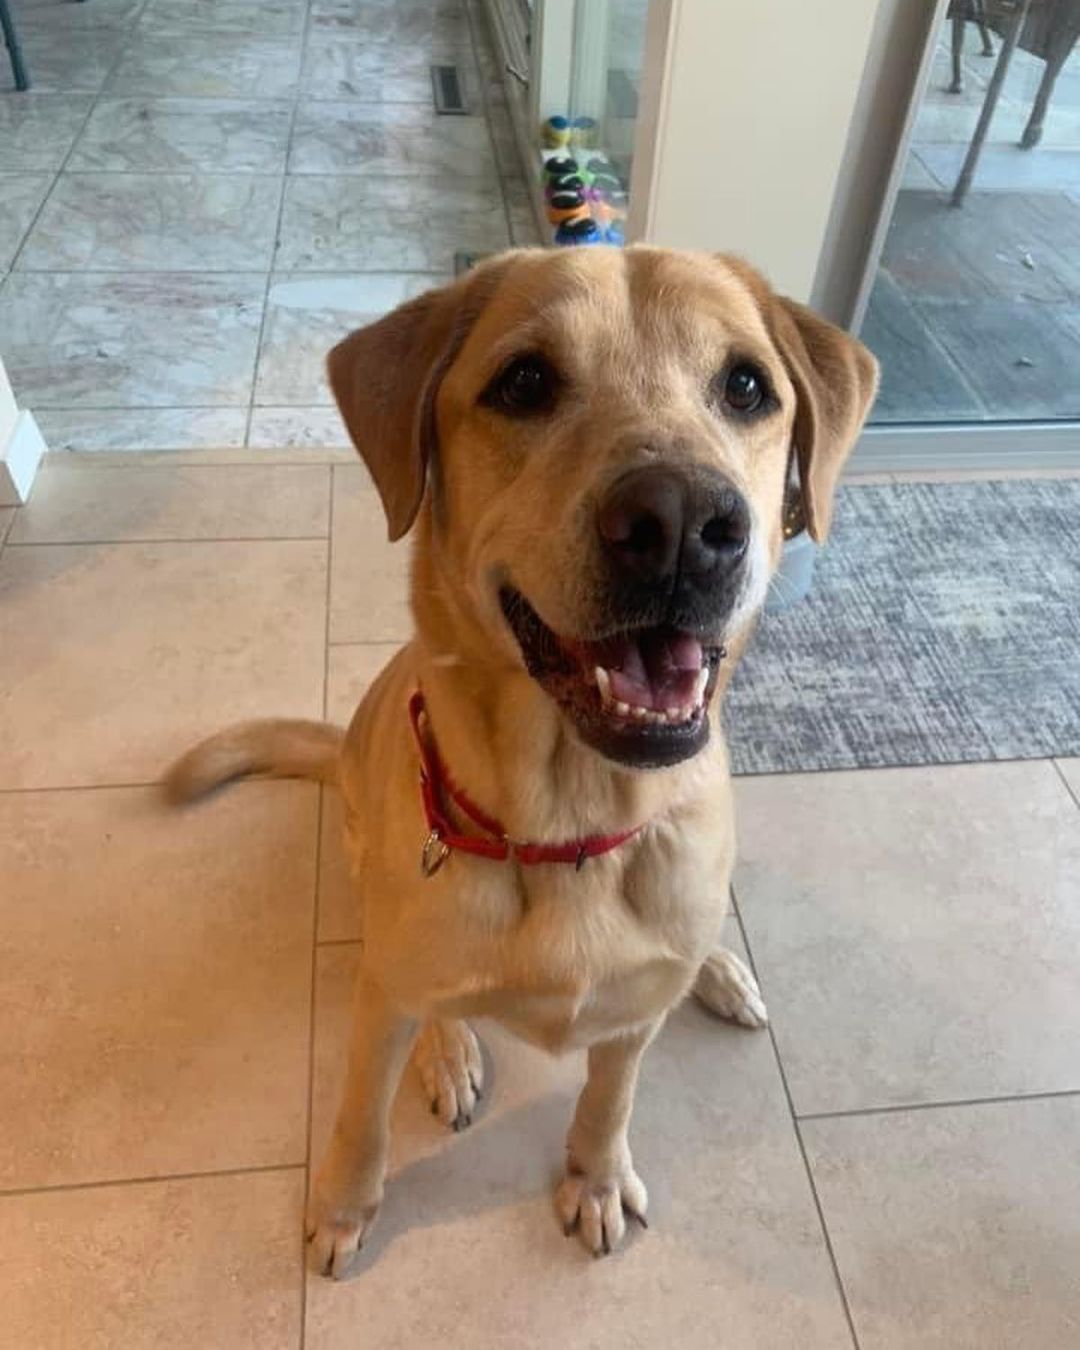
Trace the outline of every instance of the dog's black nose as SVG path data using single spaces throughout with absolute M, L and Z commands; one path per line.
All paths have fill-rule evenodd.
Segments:
M 750 508 L 741 493 L 719 472 L 697 468 L 687 471 L 660 466 L 649 466 L 627 472 L 611 486 L 600 505 L 597 521 L 603 546 L 620 571 L 643 583 L 665 582 L 676 576 L 700 586 L 729 573 L 742 559 L 748 547 L 751 529 Z

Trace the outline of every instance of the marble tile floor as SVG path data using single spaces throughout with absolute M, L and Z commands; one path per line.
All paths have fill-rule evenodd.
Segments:
M 0 1347 L 4 1350 L 345 1350 L 410 1350 L 417 1345 L 724 1350 L 1037 1350 L 1074 1344 L 1080 1319 L 1080 1197 L 1075 1160 L 1080 1108 L 1080 763 L 1045 761 L 745 778 L 736 784 L 742 846 L 729 939 L 752 959 L 771 1009 L 772 1030 L 754 1033 L 723 1025 L 690 1003 L 675 1013 L 645 1060 L 631 1140 L 651 1192 L 650 1227 L 607 1261 L 592 1261 L 560 1232 L 549 1197 L 583 1064 L 550 1058 L 483 1026 L 491 1088 L 470 1131 L 443 1132 L 410 1074 L 398 1094 L 389 1198 L 368 1250 L 350 1280 L 328 1283 L 307 1267 L 300 1226 L 310 1166 L 324 1144 L 342 1067 L 360 924 L 345 872 L 337 798 L 300 782 L 249 782 L 184 813 L 165 807 L 155 784 L 174 753 L 221 722 L 276 713 L 344 719 L 407 631 L 404 548 L 384 544 L 375 494 L 359 465 L 331 452 L 232 450 L 49 456 L 28 507 L 0 512 L 0 994 L 6 1041 L 0 1060 Z M 209 410 L 208 434 L 228 437 L 227 408 Z
M 0 76 L 0 351 L 20 402 L 34 412 L 54 448 L 93 451 L 344 446 L 346 437 L 323 383 L 322 359 L 333 341 L 409 296 L 452 277 L 454 255 L 538 242 L 519 162 L 487 74 L 494 66 L 485 14 L 477 0 L 228 0 L 13 0 L 34 82 L 31 92 L 16 95 Z M 470 104 L 469 116 L 439 117 L 432 110 L 430 64 L 456 63 Z

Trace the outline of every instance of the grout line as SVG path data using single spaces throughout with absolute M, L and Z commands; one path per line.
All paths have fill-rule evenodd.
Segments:
M 251 432 L 269 308 L 269 296 L 274 280 L 274 267 L 280 245 L 287 185 L 291 174 L 291 160 L 295 133 L 300 106 L 304 67 L 311 24 L 311 7 L 310 1 L 305 9 L 302 29 L 299 39 L 299 60 L 296 85 L 293 95 L 282 170 L 281 188 L 263 299 L 263 304 L 255 352 L 247 417 L 243 445 L 250 446 Z M 301 1334 L 301 1350 L 303 1343 L 303 1328 Z
M 27 787 L 0 787 L 0 796 L 9 796 L 55 793 L 126 790 L 161 788 L 164 779 L 146 781 L 107 783 L 45 785 L 38 785 Z
M 13 274 L 17 264 L 38 222 L 57 187 L 60 180 L 99 103 L 104 88 L 115 72 L 133 39 L 149 0 L 143 0 L 142 6 L 107 69 L 100 90 L 95 94 L 87 94 L 89 105 L 86 115 L 72 139 L 67 151 L 55 171 L 54 177 L 37 210 L 23 233 L 17 248 L 8 265 L 9 274 Z
M 731 772 L 733 780 L 776 779 L 801 776 L 820 776 L 855 773 L 886 773 L 909 770 L 951 768 L 969 768 L 1043 763 L 1052 765 L 1059 757 L 1072 757 L 1073 750 L 1057 750 L 1053 755 L 1037 754 L 997 758 L 989 757 L 961 759 L 931 759 L 884 763 L 831 765 L 827 766 L 787 767 L 764 770 L 733 768 Z
M 314 542 L 325 540 L 326 534 L 308 535 L 211 536 L 198 538 L 186 537 L 141 537 L 63 540 L 13 540 L 6 546 L 12 549 L 29 549 L 33 548 L 122 546 L 154 544 L 203 544 L 272 542 L 279 543 Z
M 339 938 L 317 939 L 317 947 L 362 947 L 362 939 L 358 937 L 354 938 Z
M 794 1134 L 802 1161 L 846 1322 L 855 1350 L 860 1350 L 859 1343 L 850 1306 L 821 1202 L 800 1127 L 800 1119 L 796 1114 L 790 1089 L 775 1034 L 771 1018 L 766 1028 L 788 1109 Z M 733 885 L 729 890 L 733 909 L 751 970 L 761 989 L 761 982 L 753 957 Z
M 1014 1093 L 997 1096 L 986 1096 L 884 1105 L 840 1110 L 803 1113 L 796 1118 L 800 1122 L 812 1122 L 838 1119 L 872 1117 L 967 1107 L 1017 1103 L 1031 1101 L 1041 1101 L 1080 1097 L 1080 1088 L 1026 1093 Z
M 0 796 L 13 796 L 37 794 L 159 789 L 163 788 L 164 778 L 142 781 L 71 784 L 37 785 L 25 787 L 0 787 Z M 233 780 L 233 784 L 245 783 L 267 785 L 277 783 L 304 783 L 303 779 L 282 777 L 253 773 L 240 780 Z M 216 789 L 206 795 L 207 802 L 213 800 L 219 790 L 223 790 L 227 785 L 223 783 L 221 789 Z M 199 803 L 193 802 L 189 804 L 181 804 L 176 809 L 197 809 Z
M 1051 760 L 1052 764 L 1066 790 L 1072 798 L 1079 809 L 1080 807 L 1080 798 L 1065 774 L 1057 757 Z
M 131 1177 L 81 1182 L 50 1184 L 42 1186 L 0 1189 L 0 1199 L 23 1197 L 32 1195 L 115 1188 L 133 1185 L 140 1185 L 212 1178 L 298 1171 L 304 1166 L 300 1163 L 279 1163 L 244 1167 L 237 1167 L 188 1172 L 153 1174 Z
M 307 1280 L 307 1258 L 306 1213 L 310 1198 L 314 1079 L 315 1073 L 316 994 L 318 965 L 323 822 L 327 784 L 320 787 L 318 803 L 311 955 L 308 1054 L 308 1072 L 305 1135 L 305 1216 L 301 1234 L 301 1256 L 300 1269 L 301 1291 L 300 1326 L 300 1350 L 304 1350 L 306 1340 Z M 326 574 L 324 616 L 324 639 L 329 637 L 334 489 L 334 475 L 332 466 L 328 478 L 328 527 L 326 541 Z M 329 651 L 328 642 L 324 641 L 323 690 L 322 711 L 325 720 L 328 699 Z

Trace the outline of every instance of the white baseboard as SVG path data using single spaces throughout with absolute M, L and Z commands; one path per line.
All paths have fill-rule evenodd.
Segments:
M 0 506 L 19 506 L 27 501 L 46 445 L 32 413 L 25 410 L 18 414 L 5 446 L 0 446 Z

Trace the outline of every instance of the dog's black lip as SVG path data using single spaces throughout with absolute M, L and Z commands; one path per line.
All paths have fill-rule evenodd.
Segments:
M 617 721 L 601 710 L 598 690 L 594 702 L 559 697 L 558 681 L 571 676 L 580 684 L 580 663 L 575 661 L 555 632 L 543 620 L 522 592 L 506 583 L 499 590 L 500 607 L 521 652 L 528 673 L 558 705 L 587 744 L 607 758 L 626 766 L 641 769 L 667 767 L 695 756 L 708 742 L 711 730 L 707 707 L 716 685 L 723 648 L 718 640 L 702 636 L 706 663 L 710 671 L 703 711 L 686 723 L 664 724 Z M 582 642 L 599 642 L 612 637 L 673 625 L 643 624 L 608 627 L 575 640 Z

